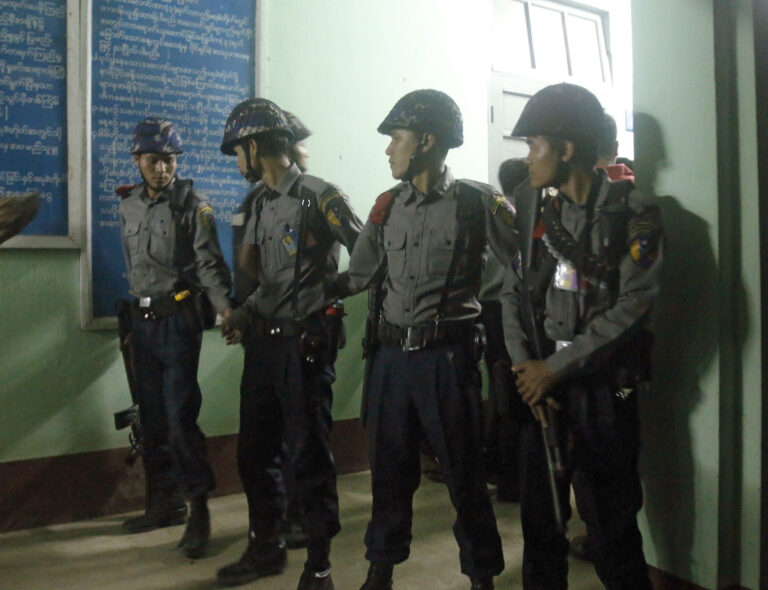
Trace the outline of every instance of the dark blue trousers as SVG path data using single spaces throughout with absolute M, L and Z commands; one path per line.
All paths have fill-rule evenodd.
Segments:
M 332 390 L 335 374 L 332 366 L 314 368 L 307 366 L 302 357 L 298 338 L 250 336 L 245 344 L 245 361 L 241 385 L 240 430 L 238 442 L 238 467 L 248 501 L 251 532 L 259 536 L 276 534 L 286 506 L 286 486 L 284 476 L 293 479 L 287 486 L 292 495 L 291 502 L 305 533 L 312 539 L 330 539 L 340 531 L 335 465 L 330 446 Z
M 651 590 L 636 516 L 642 505 L 642 490 L 638 473 L 639 429 L 636 400 L 634 396 L 624 401 L 615 397 L 606 386 L 589 389 L 575 388 L 569 392 L 568 407 L 563 416 L 571 447 L 568 457 L 570 477 L 580 514 L 587 526 L 594 566 L 604 586 L 609 590 Z M 523 568 L 523 587 L 527 590 L 561 590 L 567 588 L 567 564 L 568 542 L 556 529 L 541 428 L 538 422 L 524 422 L 521 427 L 521 517 L 524 539 Z M 560 486 L 561 509 L 565 519 L 570 518 L 569 483 L 566 479 Z
M 135 370 L 145 449 L 144 459 L 148 475 L 160 487 L 170 488 L 180 481 L 188 497 L 195 498 L 206 494 L 215 487 L 214 475 L 206 457 L 206 438 L 197 424 L 201 403 L 201 393 L 197 379 L 197 373 L 203 333 L 190 313 L 181 312 L 155 321 L 134 317 L 132 332 L 134 340 Z
M 368 406 L 368 419 L 373 499 L 372 516 L 365 535 L 366 557 L 371 562 L 395 564 L 406 560 L 410 551 L 413 495 L 420 482 L 420 437 L 425 436 L 442 466 L 448 490 L 457 515 L 453 530 L 459 546 L 461 571 L 472 578 L 499 574 L 504 566 L 501 543 L 483 475 L 480 374 L 463 347 L 450 345 L 405 353 L 400 347 L 385 345 L 376 352 L 370 376 Z

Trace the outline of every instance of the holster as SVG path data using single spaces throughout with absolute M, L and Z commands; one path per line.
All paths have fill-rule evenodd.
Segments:
M 125 460 L 129 465 L 133 464 L 139 455 L 143 453 L 142 435 L 140 422 L 135 372 L 133 363 L 132 330 L 133 315 L 136 311 L 132 303 L 120 298 L 115 305 L 118 321 L 119 347 L 123 357 L 126 375 L 133 404 L 128 408 L 115 413 L 114 417 L 115 429 L 120 430 L 130 426 L 129 440 L 131 449 Z
M 195 314 L 202 329 L 205 330 L 215 328 L 217 313 L 207 294 L 203 291 L 197 291 L 192 296 L 192 301 Z
M 340 308 L 332 306 L 323 312 L 313 314 L 301 323 L 303 329 L 300 336 L 300 343 L 302 355 L 306 364 L 310 367 L 322 367 L 332 365 L 336 362 L 339 349 L 345 345 L 345 332 L 343 320 L 343 306 Z M 334 309 L 339 313 L 329 313 Z

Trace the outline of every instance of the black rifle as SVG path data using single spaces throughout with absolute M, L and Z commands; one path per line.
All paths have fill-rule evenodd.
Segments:
M 139 403 L 138 399 L 133 355 L 132 334 L 131 303 L 121 298 L 116 304 L 118 323 L 119 347 L 123 357 L 129 388 L 133 404 L 129 407 L 114 414 L 115 429 L 121 430 L 130 426 L 129 440 L 131 448 L 125 460 L 129 465 L 133 465 L 138 457 L 144 453 L 141 425 L 139 414 Z
M 365 361 L 360 416 L 361 422 L 364 427 L 367 421 L 367 405 L 370 376 L 374 355 L 379 346 L 378 332 L 381 319 L 384 294 L 383 283 L 387 267 L 384 262 L 376 274 L 368 292 L 368 312 L 365 325 L 365 334 L 362 341 L 362 357 Z
M 532 352 L 537 360 L 544 360 L 552 350 L 552 343 L 545 336 L 543 326 L 543 315 L 536 310 L 543 305 L 547 288 L 555 267 L 555 259 L 550 255 L 546 256 L 531 278 L 531 269 L 534 258 L 540 258 L 533 253 L 533 231 L 536 225 L 540 208 L 540 193 L 526 199 L 518 199 L 518 210 L 521 221 L 521 230 L 526 232 L 525 241 L 523 248 L 523 275 L 521 301 L 521 317 L 523 328 L 532 346 Z M 564 480 L 567 473 L 560 444 L 559 419 L 557 411 L 545 402 L 542 406 L 546 414 L 547 425 L 540 421 L 545 449 L 549 479 L 553 502 L 555 521 L 559 532 L 565 534 L 565 523 L 562 515 L 559 488 L 559 482 Z

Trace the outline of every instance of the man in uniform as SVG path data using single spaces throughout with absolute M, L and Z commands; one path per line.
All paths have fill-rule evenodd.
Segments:
M 651 337 L 645 326 L 659 288 L 662 234 L 658 209 L 627 182 L 611 183 L 604 171 L 594 168 L 597 157 L 597 143 L 603 123 L 603 110 L 597 98 L 584 88 L 566 83 L 543 88 L 528 101 L 512 134 L 526 138 L 531 186 L 546 190 L 539 206 L 529 208 L 530 214 L 517 211 L 522 256 L 510 264 L 501 297 L 506 340 L 521 397 L 546 428 L 558 424 L 561 442 L 568 441 L 567 476 L 558 481 L 559 508 L 566 521 L 570 513 L 568 486 L 571 480 L 587 526 L 596 571 L 606 588 L 651 590 L 636 517 L 643 501 L 638 471 L 639 433 L 636 391 L 648 378 Z M 567 540 L 556 520 L 541 429 L 534 422 L 522 425 L 521 517 L 524 539 L 523 588 L 555 590 L 567 588 Z
M 393 177 L 401 182 L 378 198 L 352 254 L 348 273 L 339 278 L 339 290 L 344 295 L 367 289 L 381 280 L 384 293 L 377 332 L 366 337 L 379 339 L 369 374 L 367 406 L 373 498 L 372 517 L 365 536 L 366 557 L 371 563 L 363 590 L 391 589 L 393 566 L 407 559 L 410 549 L 413 494 L 420 480 L 419 444 L 423 432 L 439 460 L 457 516 L 454 531 L 459 546 L 461 568 L 476 590 L 493 588 L 493 577 L 503 570 L 502 548 L 483 475 L 480 376 L 477 365 L 482 353 L 482 332 L 474 322 L 481 309 L 477 300 L 487 242 L 504 264 L 515 250 L 512 210 L 508 201 L 486 184 L 455 179 L 445 163 L 448 150 L 464 143 L 460 109 L 450 97 L 437 90 L 418 90 L 401 97 L 377 130 L 392 137 L 386 152 Z
M 288 474 L 302 528 L 308 539 L 308 556 L 298 590 L 332 590 L 329 559 L 331 539 L 340 530 L 335 468 L 330 446 L 332 383 L 336 379 L 333 367 L 341 329 L 341 313 L 329 288 L 336 277 L 341 243 L 351 252 L 362 225 L 352 210 L 347 197 L 336 186 L 301 172 L 288 156 L 292 133 L 284 113 L 272 102 L 258 97 L 239 104 L 228 117 L 221 149 L 225 154 L 237 156 L 238 168 L 248 181 L 262 181 L 260 193 L 256 196 L 244 243 L 253 246 L 257 281 L 256 289 L 224 323 L 223 334 L 231 344 L 248 337 L 241 393 L 241 420 L 238 447 L 238 464 L 249 506 L 249 544 L 240 561 L 219 570 L 218 581 L 225 585 L 242 584 L 263 576 L 281 573 L 286 561 L 286 544 L 279 536 L 280 521 L 285 511 L 285 486 L 282 474 Z M 290 468 L 281 470 L 283 460 Z
M 302 173 L 307 172 L 307 161 L 310 157 L 304 141 L 311 135 L 311 132 L 296 115 L 288 111 L 284 111 L 293 137 L 291 143 L 289 151 L 289 159 L 294 162 Z
M 244 244 L 245 231 L 251 219 L 254 201 L 264 190 L 263 183 L 259 180 L 240 205 L 232 220 L 233 232 L 233 251 L 235 260 L 234 277 L 235 302 L 237 306 L 243 305 L 258 285 L 258 255 L 254 244 Z M 289 549 L 306 547 L 307 537 L 301 528 L 298 503 L 295 498 L 289 464 L 284 463 L 283 467 L 286 486 L 287 509 L 280 528 L 280 535 Z M 288 155 L 291 162 L 295 163 L 301 172 L 306 172 L 306 161 L 309 156 L 303 141 L 311 135 L 310 131 L 297 116 L 290 112 L 284 111 L 292 135 Z M 242 344 L 246 347 L 251 343 L 251 338 L 245 337 Z M 250 390 L 251 384 L 244 382 L 242 385 L 245 391 Z M 251 376 L 250 372 L 245 372 L 244 376 Z M 246 356 L 250 356 L 247 351 Z
M 213 210 L 206 197 L 193 189 L 191 181 L 176 177 L 177 156 L 182 153 L 181 139 L 171 121 L 149 117 L 135 127 L 132 154 L 143 180 L 140 184 L 125 189 L 119 206 L 122 240 L 130 291 L 135 298 L 132 308 L 132 333 L 136 383 L 143 434 L 145 469 L 157 497 L 143 517 L 125 523 L 128 531 L 148 530 L 143 525 L 166 526 L 179 516 L 173 492 L 180 481 L 190 502 L 190 517 L 179 546 L 189 558 L 197 558 L 205 552 L 210 532 L 207 495 L 215 486 L 213 473 L 206 457 L 205 438 L 197 423 L 201 402 L 197 373 L 204 324 L 210 321 L 210 306 L 223 315 L 229 313 L 230 275 L 219 248 Z
M 626 180 L 635 181 L 634 172 L 625 164 L 617 162 L 618 151 L 617 130 L 615 119 L 605 111 L 602 129 L 597 146 L 597 158 L 596 167 L 604 169 L 611 181 Z M 591 561 L 589 535 L 579 535 L 570 539 L 570 553 L 578 558 Z M 589 508 L 588 506 L 576 504 L 580 515 Z

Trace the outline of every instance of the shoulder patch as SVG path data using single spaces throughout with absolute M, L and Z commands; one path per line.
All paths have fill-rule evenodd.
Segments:
M 138 184 L 133 184 L 131 185 L 122 185 L 118 186 L 115 190 L 116 194 L 122 198 L 126 198 L 130 193 Z
M 203 227 L 210 228 L 215 224 L 215 220 L 214 211 L 212 207 L 209 203 L 203 203 L 201 207 L 198 210 L 198 218 L 199 222 Z
M 644 212 L 630 221 L 628 237 L 630 257 L 643 269 L 650 268 L 658 257 L 659 246 L 663 231 L 661 225 L 660 210 L 656 207 L 648 207 Z
M 389 216 L 394 199 L 397 194 L 393 191 L 387 191 L 378 196 L 372 209 L 369 215 L 369 219 L 373 224 L 381 225 L 385 223 Z
M 343 199 L 344 197 L 340 190 L 333 188 L 324 194 L 320 200 L 320 211 L 327 215 L 328 213 L 328 204 L 335 199 Z
M 515 227 L 515 219 L 516 213 L 513 207 L 507 198 L 499 193 L 494 193 L 492 202 L 491 203 L 491 211 L 494 216 L 499 216 L 503 222 L 511 227 Z

